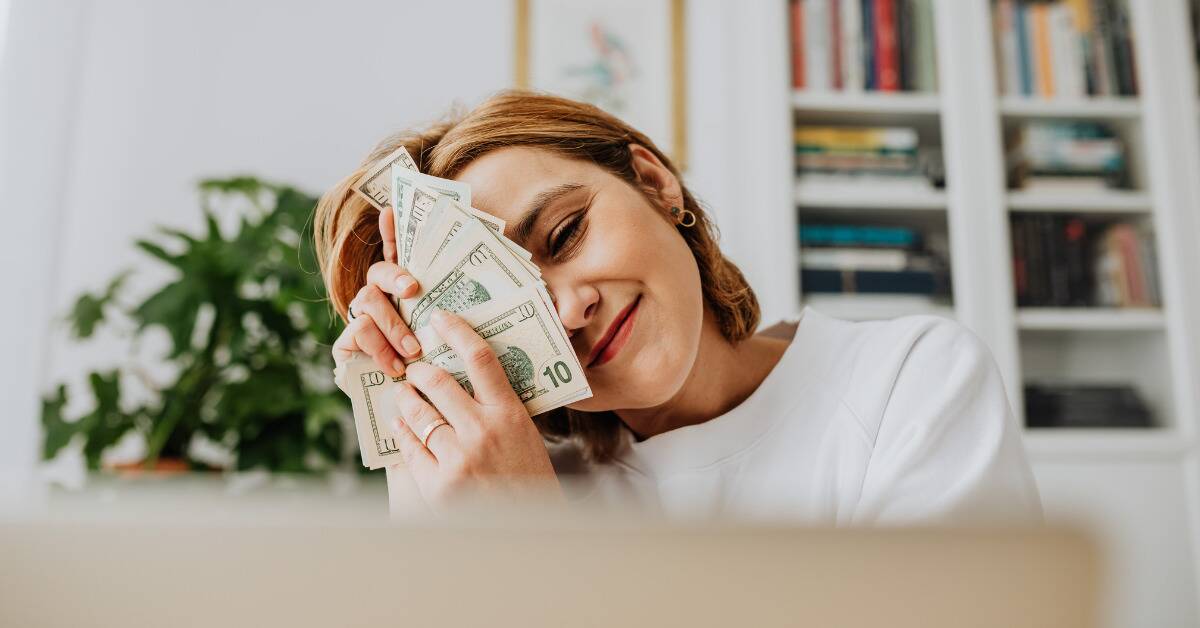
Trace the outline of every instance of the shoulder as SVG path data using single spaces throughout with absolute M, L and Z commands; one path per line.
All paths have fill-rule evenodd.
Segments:
M 804 352 L 807 357 L 822 364 L 823 375 L 831 389 L 871 432 L 875 432 L 884 412 L 898 392 L 905 398 L 965 386 L 996 369 L 989 350 L 977 336 L 954 320 L 933 316 L 908 316 L 886 321 L 860 322 L 842 321 L 808 310 L 802 320 L 799 338 L 814 350 Z
M 876 441 L 885 413 L 900 414 L 899 420 L 911 420 L 925 413 L 903 411 L 906 405 L 929 405 L 948 396 L 964 401 L 973 400 L 985 389 L 990 402 L 1007 404 L 999 371 L 987 346 L 970 330 L 952 319 L 934 316 L 906 316 L 885 321 L 851 322 L 808 311 L 802 320 L 803 340 L 815 351 L 805 351 L 805 358 L 818 362 L 827 387 L 862 424 L 871 442 Z

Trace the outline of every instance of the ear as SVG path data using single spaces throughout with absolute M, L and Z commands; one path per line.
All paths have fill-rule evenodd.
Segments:
M 678 179 L 658 158 L 652 151 L 639 144 L 631 143 L 629 147 L 632 157 L 632 166 L 641 182 L 655 190 L 663 201 L 676 206 L 682 206 L 683 202 L 681 185 Z

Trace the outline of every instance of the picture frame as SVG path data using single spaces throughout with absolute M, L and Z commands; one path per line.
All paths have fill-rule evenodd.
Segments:
M 577 0 L 515 0 L 514 79 L 518 88 L 539 90 L 595 104 L 647 134 L 682 172 L 687 166 L 685 0 L 607 0 L 603 2 L 585 2 Z

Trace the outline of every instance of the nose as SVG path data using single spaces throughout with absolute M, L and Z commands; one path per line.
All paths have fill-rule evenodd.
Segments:
M 547 289 L 551 295 L 560 318 L 569 335 L 573 336 L 576 330 L 586 327 L 590 322 L 596 311 L 600 298 L 599 292 L 594 286 L 584 283 L 575 284 L 564 282 L 557 282 L 547 279 Z

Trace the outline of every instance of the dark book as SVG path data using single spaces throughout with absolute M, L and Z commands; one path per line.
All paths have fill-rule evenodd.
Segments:
M 874 0 L 862 0 L 861 7 L 862 34 L 861 49 L 863 58 L 864 80 L 864 89 L 869 90 L 875 90 L 879 88 L 876 79 L 876 60 L 874 6 Z
M 1091 0 L 1091 13 L 1095 22 L 1094 32 L 1097 39 L 1094 49 L 1097 55 L 1098 71 L 1102 85 L 1107 86 L 1108 91 L 1102 95 L 1116 95 L 1120 93 L 1114 55 L 1114 38 L 1111 17 L 1112 4 L 1110 0 Z
M 1024 216 L 1021 221 L 1022 226 L 1026 233 L 1029 286 L 1028 305 L 1044 305 L 1048 299 L 1048 287 L 1047 283 L 1045 247 L 1037 216 Z
M 895 0 L 895 14 L 899 85 L 901 91 L 912 91 L 914 88 L 915 69 L 912 64 L 914 48 L 912 0 Z
M 1066 260 L 1066 270 L 1068 290 L 1067 306 L 1087 306 L 1091 302 L 1090 253 L 1088 249 L 1088 234 L 1087 223 L 1082 219 L 1075 217 L 1065 219 L 1062 230 Z
M 1083 427 L 1128 428 L 1147 428 L 1152 426 L 1152 416 L 1144 401 L 1131 385 L 1035 384 L 1025 385 L 1025 405 L 1026 423 L 1027 427 L 1054 428 Z
M 925 270 L 882 271 L 846 271 L 823 269 L 801 269 L 801 285 L 804 293 L 870 294 L 897 294 L 942 295 L 948 294 L 948 281 L 941 272 Z
M 1060 307 L 1068 305 L 1071 299 L 1068 268 L 1068 254 L 1064 229 L 1064 220 L 1057 216 L 1045 216 L 1043 222 L 1043 232 L 1047 242 L 1049 262 L 1048 270 L 1051 297 L 1049 305 Z
M 1115 18 L 1115 33 L 1119 50 L 1119 63 L 1118 72 L 1121 82 L 1121 95 L 1134 95 L 1138 93 L 1136 65 L 1134 58 L 1133 32 L 1127 6 L 1122 2 L 1112 2 Z
M 1010 228 L 1013 250 L 1013 279 L 1017 305 L 1021 307 L 1030 305 L 1029 290 L 1028 245 L 1026 239 L 1026 234 L 1021 217 L 1016 217 L 1011 220 Z

